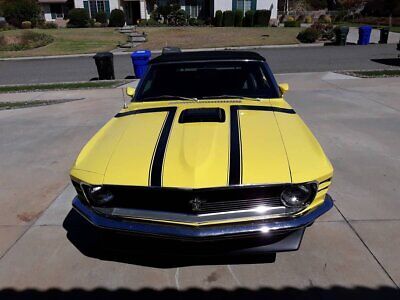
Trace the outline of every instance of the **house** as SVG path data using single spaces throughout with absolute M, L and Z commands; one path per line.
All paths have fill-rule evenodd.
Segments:
M 167 5 L 170 1 L 168 0 L 37 0 L 42 8 L 45 21 L 55 21 L 63 19 L 71 8 L 86 8 L 93 19 L 98 11 L 104 11 L 109 15 L 113 9 L 122 9 L 126 15 L 128 25 L 136 24 L 139 19 L 148 19 L 154 8 Z M 271 10 L 271 19 L 277 19 L 277 0 L 179 0 L 182 8 L 193 18 L 201 17 L 206 18 L 215 16 L 216 11 L 234 10 L 239 9 L 243 11 L 264 9 Z
M 68 14 L 68 10 L 74 8 L 74 1 L 72 0 L 38 0 L 38 2 L 42 9 L 42 13 L 44 17 L 45 21 L 52 21 L 63 20 L 66 15 Z

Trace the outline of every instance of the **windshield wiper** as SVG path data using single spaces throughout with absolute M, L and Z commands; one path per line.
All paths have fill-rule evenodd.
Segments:
M 199 100 L 196 98 L 190 98 L 181 96 L 171 95 L 159 95 L 161 96 L 149 97 L 138 100 L 141 101 L 145 101 L 158 100 L 162 99 L 169 100 L 185 100 L 197 102 Z
M 199 99 L 233 99 L 237 98 L 236 99 L 248 100 L 253 101 L 261 101 L 261 99 L 259 98 L 251 97 L 247 97 L 236 95 L 218 95 L 216 96 L 208 96 L 200 97 Z

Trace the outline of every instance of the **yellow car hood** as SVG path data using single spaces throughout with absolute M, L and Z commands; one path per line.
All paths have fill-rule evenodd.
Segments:
M 78 157 L 70 175 L 93 184 L 101 184 L 195 188 L 215 187 L 240 184 L 264 184 L 292 182 L 293 176 L 298 180 L 315 179 L 329 173 L 329 163 L 315 139 L 297 115 L 293 113 L 290 107 L 281 98 L 281 102 L 263 101 L 202 101 L 197 103 L 189 102 L 156 102 L 140 104 L 131 104 L 129 108 L 124 110 L 103 127 L 87 144 Z M 179 123 L 179 117 L 184 109 L 215 107 L 224 109 L 226 116 L 225 122 L 205 122 Z M 311 171 L 318 165 L 328 168 L 324 175 Z M 306 165 L 311 159 L 312 165 Z M 288 151 L 287 147 L 296 148 Z M 301 158 L 296 151 L 301 151 Z

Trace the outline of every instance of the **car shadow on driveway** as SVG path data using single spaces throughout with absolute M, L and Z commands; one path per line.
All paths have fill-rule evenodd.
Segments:
M 167 289 L 160 290 L 150 289 L 142 289 L 138 290 L 124 289 L 109 290 L 104 288 L 98 288 L 91 290 L 78 289 L 64 290 L 57 289 L 41 290 L 30 289 L 24 290 L 20 290 L 10 289 L 0 290 L 0 299 L 14 300 L 27 299 L 32 300 L 55 299 L 60 300 L 69 299 L 100 300 L 104 299 L 155 300 L 159 299 L 166 300 L 188 300 L 198 300 L 202 299 L 213 300 L 235 300 L 239 299 L 248 300 L 263 300 L 270 299 L 279 300 L 286 299 L 290 300 L 321 299 L 350 299 L 355 300 L 360 299 L 364 300 L 377 299 L 399 299 L 400 294 L 398 289 L 387 287 L 371 288 L 361 287 L 347 288 L 334 286 L 329 288 L 323 288 L 313 287 L 302 289 L 289 287 L 280 289 L 266 288 L 261 288 L 252 290 L 244 288 L 229 290 L 218 288 L 204 290 L 193 288 L 185 290 Z
M 400 67 L 400 58 L 387 58 L 385 59 L 371 59 L 371 61 L 381 64 L 383 64 L 389 66 L 395 66 Z
M 257 254 L 245 255 L 235 254 L 227 255 L 226 253 L 220 254 L 215 254 L 216 246 L 200 249 L 198 244 L 189 245 L 178 242 L 171 243 L 157 239 L 145 239 L 135 236 L 123 234 L 119 234 L 98 230 L 82 217 L 72 208 L 62 224 L 67 233 L 67 238 L 83 255 L 97 259 L 160 268 L 173 268 L 186 266 L 201 265 L 242 264 L 271 263 L 275 262 L 276 254 Z

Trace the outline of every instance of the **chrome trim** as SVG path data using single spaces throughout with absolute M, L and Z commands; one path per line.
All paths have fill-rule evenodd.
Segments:
M 202 214 L 189 214 L 147 210 L 119 208 L 111 208 L 93 207 L 92 209 L 96 212 L 107 217 L 114 217 L 125 218 L 133 220 L 139 220 L 150 219 L 155 222 L 159 221 L 162 222 L 172 222 L 193 223 L 201 225 L 201 223 L 206 223 L 218 221 L 232 221 L 245 218 L 265 219 L 269 219 L 288 216 L 298 212 L 304 208 L 297 209 L 299 208 L 292 209 L 282 206 L 278 207 L 264 207 L 267 209 L 258 211 L 257 209 L 239 210 L 226 212 Z M 265 213 L 271 213 L 268 215 Z
M 111 230 L 129 232 L 129 233 L 150 236 L 158 236 L 175 239 L 189 239 L 225 237 L 254 234 L 254 235 L 267 234 L 275 232 L 290 232 L 297 229 L 303 228 L 313 223 L 319 217 L 328 211 L 333 207 L 333 202 L 330 196 L 326 195 L 323 203 L 312 210 L 306 212 L 302 215 L 273 220 L 266 220 L 258 222 L 244 222 L 236 224 L 223 224 L 211 226 L 190 226 L 163 224 L 151 222 L 129 221 L 105 217 L 98 214 L 89 207 L 81 202 L 79 198 L 75 197 L 73 201 L 73 208 L 88 221 L 95 226 L 99 228 Z

